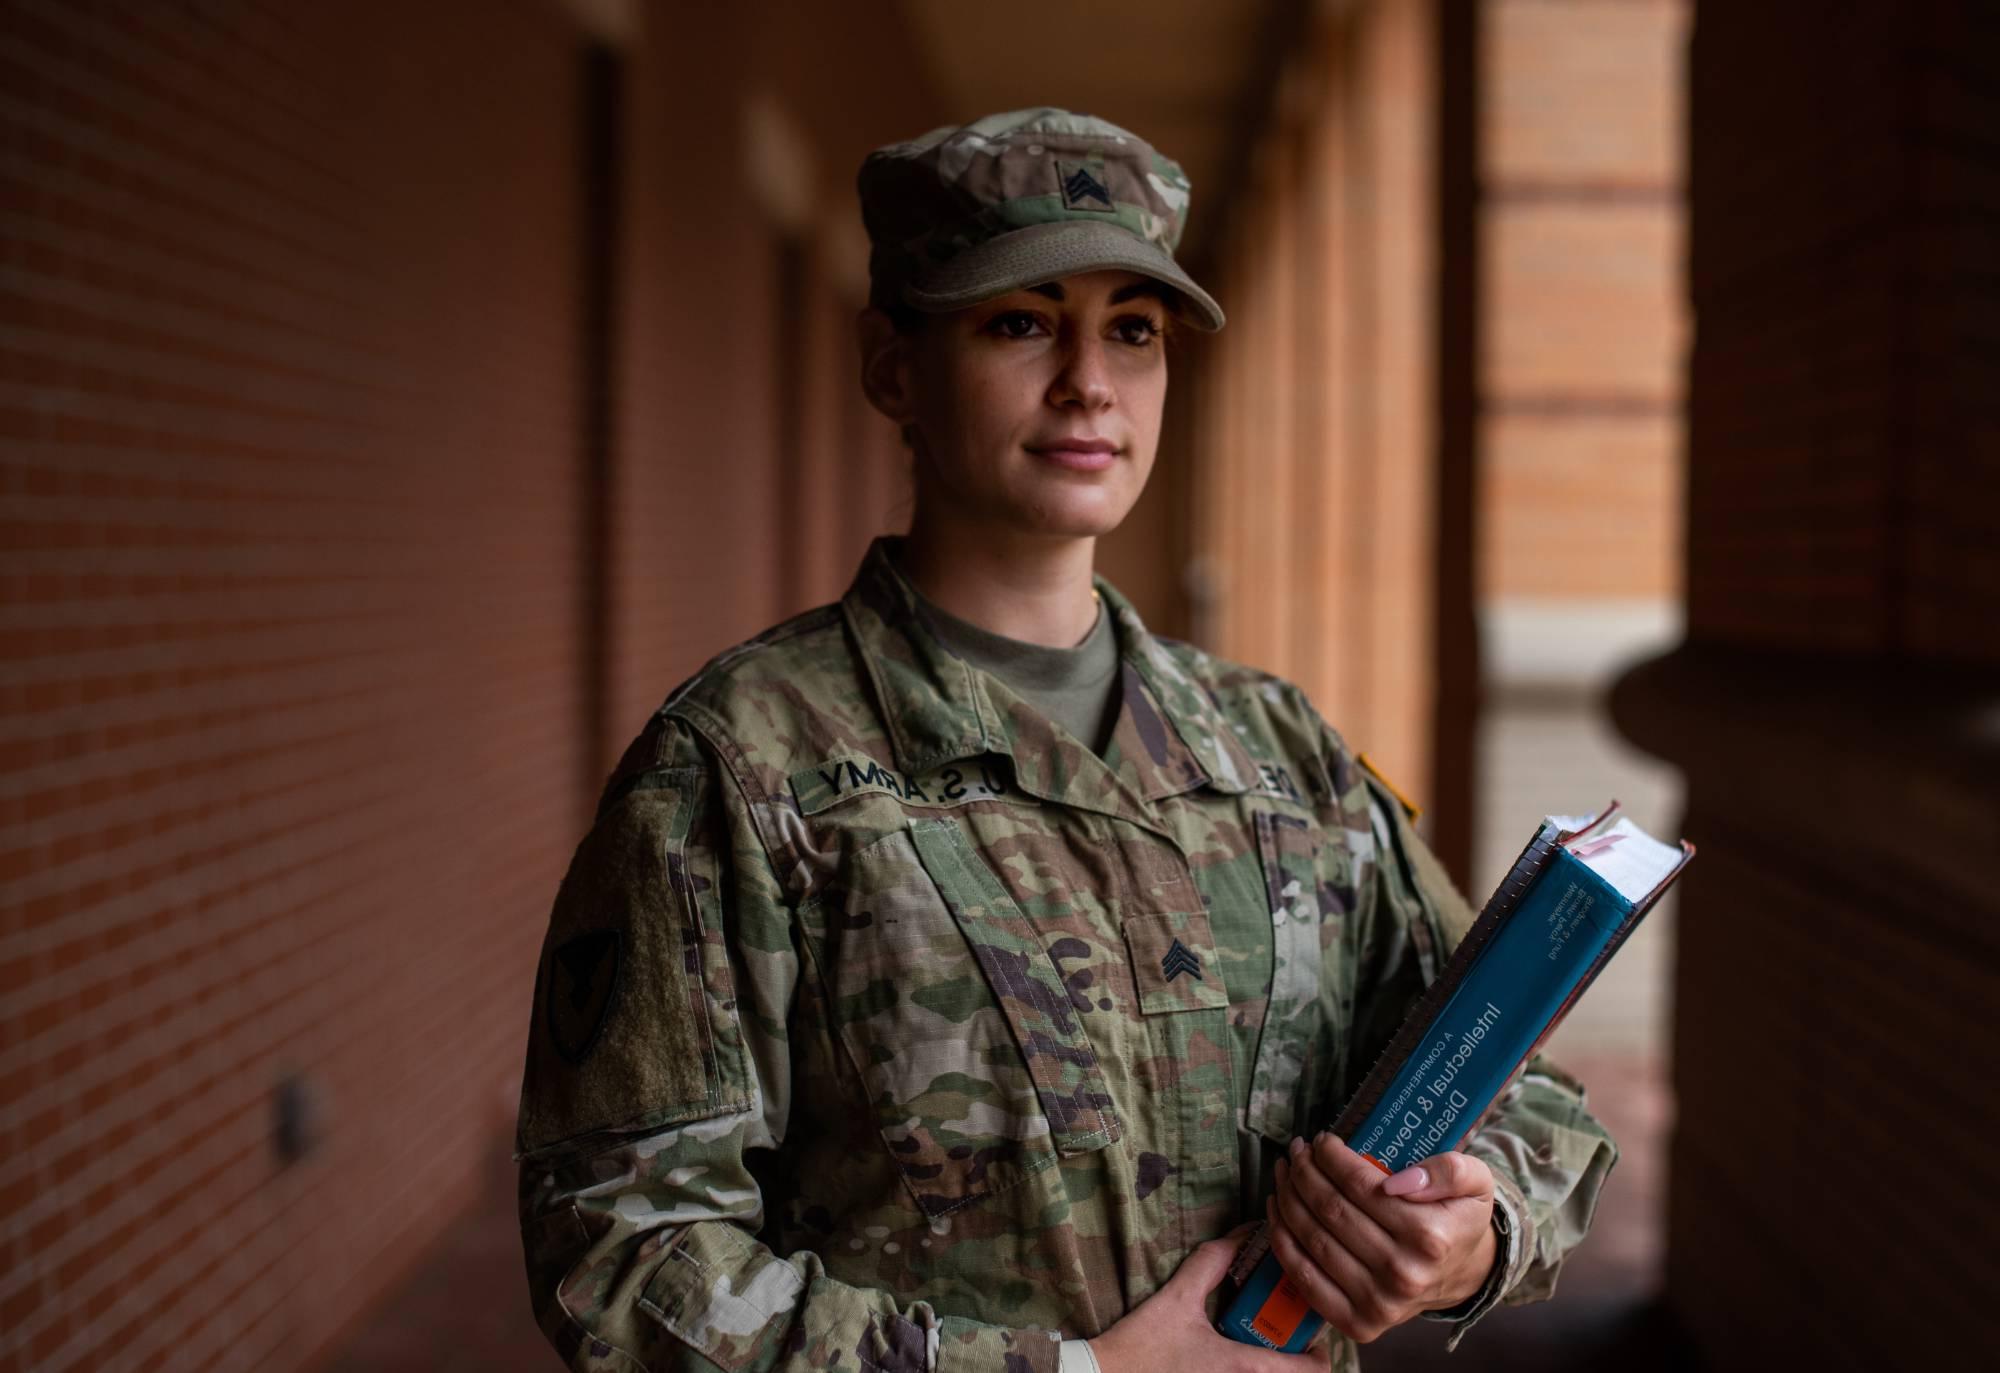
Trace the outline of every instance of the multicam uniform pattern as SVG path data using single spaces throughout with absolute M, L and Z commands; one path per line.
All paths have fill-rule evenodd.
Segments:
M 1331 1117 L 1472 916 L 1394 805 L 1293 686 L 1150 636 L 1124 600 L 1100 582 L 1120 635 L 1125 692 L 1113 742 L 1102 759 L 933 640 L 881 544 L 846 597 L 724 655 L 671 697 L 622 759 L 558 896 L 540 970 L 519 1127 L 524 1238 L 541 1326 L 575 1369 L 1055 1370 L 1060 1338 L 1096 1335 L 1165 1283 L 1193 1246 L 1259 1214 L 1285 1143 Z M 1573 1082 L 1539 1063 L 1471 1146 L 1499 1178 L 1503 1262 L 1459 1327 L 1498 1300 L 1541 1297 L 1586 1227 L 1614 1153 Z M 1353 1346 L 1334 1340 L 1332 1365 L 1353 1368 Z
M 1087 270 L 1121 267 L 1150 275 L 1185 294 L 1186 320 L 1202 330 L 1222 328 L 1221 307 L 1174 261 L 1193 191 L 1181 166 L 1126 129 L 1091 116 L 1045 107 L 991 115 L 964 126 L 937 128 L 919 138 L 878 149 L 863 162 L 856 182 L 869 240 L 872 303 L 946 311 L 988 299 L 1006 290 Z

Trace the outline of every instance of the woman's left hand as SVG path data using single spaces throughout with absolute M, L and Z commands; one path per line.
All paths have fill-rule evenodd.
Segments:
M 1491 1223 L 1494 1189 L 1492 1174 L 1484 1163 L 1464 1153 L 1441 1153 L 1390 1177 L 1330 1134 L 1310 1145 L 1294 1140 L 1289 1161 L 1278 1162 L 1277 1193 L 1270 1205 L 1272 1247 L 1297 1289 L 1330 1324 L 1361 1344 L 1422 1312 L 1457 1305 L 1479 1290 L 1492 1268 L 1497 1242 Z

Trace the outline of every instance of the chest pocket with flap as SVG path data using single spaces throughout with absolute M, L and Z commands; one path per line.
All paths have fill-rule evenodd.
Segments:
M 1205 911 L 1198 910 L 1182 913 L 1128 916 L 1122 927 L 1130 955 L 1140 1009 L 1146 1015 L 1227 1007 L 1230 1001 L 1217 963 L 1209 918 Z
M 801 917 L 827 989 L 834 1025 L 862 1081 L 882 1137 L 919 1208 L 933 1219 L 1016 1184 L 1066 1155 L 1098 1149 L 1120 1137 L 1119 1121 L 1081 1018 L 1034 928 L 953 820 L 917 820 L 855 853 L 848 861 L 844 893 Z

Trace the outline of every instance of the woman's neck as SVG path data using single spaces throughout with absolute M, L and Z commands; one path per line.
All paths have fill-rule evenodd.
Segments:
M 1043 646 L 1066 648 L 1079 644 L 1093 629 L 1098 613 L 1092 586 L 1095 538 L 1035 538 L 925 515 L 921 509 L 903 545 L 899 568 L 924 597 L 947 612 L 997 635 Z

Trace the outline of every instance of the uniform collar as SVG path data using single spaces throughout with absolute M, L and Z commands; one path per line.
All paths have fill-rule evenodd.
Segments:
M 899 769 L 912 776 L 966 757 L 993 752 L 1010 756 L 1022 787 L 1047 796 L 1070 791 L 1097 758 L 1067 760 L 1054 733 L 1025 718 L 1004 685 L 950 653 L 925 625 L 914 591 L 892 562 L 893 538 L 875 540 L 840 606 L 878 698 Z M 1120 642 L 1124 693 L 1111 751 L 1124 784 L 1149 801 L 1206 785 L 1236 794 L 1255 785 L 1257 767 L 1211 698 L 1147 629 L 1129 602 L 1100 577 L 1094 584 L 1113 618 Z

